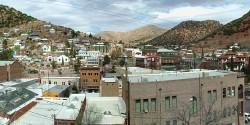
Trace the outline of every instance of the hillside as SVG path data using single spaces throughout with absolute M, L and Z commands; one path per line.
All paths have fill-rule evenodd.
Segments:
M 27 15 L 21 12 L 7 6 L 1 5 L 0 3 L 0 28 L 7 27 L 12 27 L 23 24 L 28 23 L 28 22 L 37 20 L 37 19 Z
M 209 20 L 205 20 L 207 21 L 186 21 L 182 22 L 170 30 L 169 30 L 163 34 L 155 38 L 148 42 L 148 44 L 157 45 L 176 44 L 187 44 L 194 41 L 198 40 L 202 38 L 208 34 L 212 32 L 216 29 L 222 25 L 217 21 Z
M 250 11 L 241 17 L 232 21 L 229 23 L 219 28 L 213 32 L 209 34 L 203 38 L 197 41 L 201 45 L 208 48 L 220 47 L 224 47 L 231 44 L 236 43 L 238 43 L 248 47 L 250 47 L 250 41 L 249 43 L 250 35 Z
M 106 31 L 100 33 L 95 36 L 100 37 L 108 41 L 120 41 L 120 40 L 124 42 L 124 43 L 136 41 L 139 42 L 139 41 L 141 42 L 151 40 L 151 39 L 156 37 L 162 34 L 168 30 L 152 25 L 148 25 L 150 26 L 147 26 L 130 31 L 126 32 L 122 32 Z

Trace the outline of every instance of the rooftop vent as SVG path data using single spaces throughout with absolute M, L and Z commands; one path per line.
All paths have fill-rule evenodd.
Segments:
M 74 109 L 76 107 L 72 104 L 71 104 L 67 107 Z

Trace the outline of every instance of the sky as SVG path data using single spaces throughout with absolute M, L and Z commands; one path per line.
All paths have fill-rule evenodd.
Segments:
M 206 20 L 216 20 L 223 24 L 225 24 L 240 17 L 249 11 L 250 4 L 250 0 L 24 0 L 1 0 L 0 4 L 6 5 L 14 8 L 22 12 L 44 21 L 50 22 L 53 24 L 65 26 L 81 32 L 97 34 L 102 31 L 128 31 L 148 25 L 155 25 L 164 28 L 171 28 L 179 24 L 180 22 L 188 20 L 195 20 L 199 21 Z

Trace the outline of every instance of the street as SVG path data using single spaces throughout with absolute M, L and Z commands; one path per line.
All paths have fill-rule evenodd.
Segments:
M 250 113 L 250 100 L 246 100 L 245 107 L 245 112 Z M 249 125 L 250 125 L 250 123 L 246 124 Z

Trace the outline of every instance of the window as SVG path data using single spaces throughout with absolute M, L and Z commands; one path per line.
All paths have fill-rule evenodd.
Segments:
M 166 107 L 166 109 L 170 109 L 170 97 L 165 97 Z
M 227 108 L 224 108 L 223 111 L 223 117 L 224 119 L 227 115 Z
M 136 102 L 135 107 L 135 112 L 141 112 L 141 100 L 135 100 L 135 104 Z
M 233 106 L 232 109 L 232 115 L 235 115 L 236 111 L 237 110 L 235 106 Z
M 231 96 L 231 87 L 228 87 L 227 90 L 227 95 L 230 96 Z
M 228 114 L 227 112 L 228 116 L 231 116 L 231 107 L 228 107 Z
M 97 83 L 97 79 L 93 79 L 93 82 L 96 83 Z
M 166 125 L 170 125 L 170 121 L 166 121 Z
M 177 125 L 177 120 L 173 120 L 173 125 Z
M 156 98 L 152 98 L 151 101 L 151 111 L 156 111 Z
M 232 89 L 232 96 L 235 96 L 235 86 L 233 86 Z
M 208 91 L 208 99 L 210 103 L 212 100 L 212 92 L 210 91 Z
M 226 98 L 226 88 L 223 88 L 223 98 Z
M 176 108 L 177 106 L 177 97 L 176 96 L 172 96 L 172 107 Z
M 148 112 L 148 107 L 149 107 L 148 103 L 148 99 L 144 99 L 143 102 L 143 108 L 144 112 Z
M 213 101 L 217 100 L 217 90 L 213 90 L 212 97 L 213 95 Z
M 83 83 L 87 83 L 89 81 L 87 79 L 83 79 Z
M 62 85 L 65 85 L 65 82 L 62 82 Z
M 196 112 L 197 110 L 197 101 L 196 97 L 192 97 L 190 100 L 190 113 L 192 114 Z

